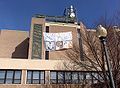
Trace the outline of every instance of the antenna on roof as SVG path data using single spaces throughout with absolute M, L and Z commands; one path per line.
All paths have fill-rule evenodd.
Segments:
M 74 18 L 76 16 L 75 13 L 73 6 L 71 4 L 70 8 L 70 12 L 69 16 L 72 18 Z
M 74 7 L 73 6 L 72 4 L 70 7 L 65 9 L 64 12 L 64 16 L 66 16 L 71 18 L 75 18 L 76 16 L 76 11 Z
M 65 8 L 64 12 L 64 16 L 68 19 L 70 19 L 74 21 L 76 21 L 77 17 L 76 19 L 76 11 L 74 7 L 73 6 L 72 4 L 69 8 Z

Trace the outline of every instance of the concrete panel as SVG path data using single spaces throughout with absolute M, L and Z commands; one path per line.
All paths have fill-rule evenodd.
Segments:
M 20 58 L 24 57 L 25 54 L 22 53 L 25 51 L 26 48 L 27 50 L 28 46 L 24 46 L 24 43 L 22 46 L 20 46 L 24 48 L 20 48 L 19 44 L 20 45 L 22 42 L 26 41 L 24 40 L 27 39 L 29 36 L 29 32 L 25 31 L 11 30 L 1 30 L 0 39 L 0 58 L 12 58 L 13 53 L 15 53 L 16 48 L 17 50 L 18 45 L 20 49 L 18 50 L 19 54 L 22 54 L 18 56 L 22 57 Z M 14 55 L 15 57 L 15 54 Z

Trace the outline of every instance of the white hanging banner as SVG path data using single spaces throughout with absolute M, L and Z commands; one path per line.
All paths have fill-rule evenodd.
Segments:
M 63 49 L 68 48 L 72 48 L 73 47 L 72 44 L 73 46 L 72 41 L 72 32 L 68 32 L 56 33 L 48 33 L 44 32 L 43 35 L 44 35 L 44 39 L 46 51 L 51 51 Z

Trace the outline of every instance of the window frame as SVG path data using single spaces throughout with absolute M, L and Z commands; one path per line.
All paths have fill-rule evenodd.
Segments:
M 6 70 L 3 69 L 1 70 L 0 71 L 1 74 L 1 71 L 5 71 L 4 76 L 4 78 L 0 78 L 0 80 L 1 80 L 5 81 L 0 83 L 1 84 L 22 84 L 21 83 L 22 70 L 9 70 L 5 69 Z M 17 71 L 21 72 L 19 73 L 19 77 L 20 75 L 19 79 L 17 79 L 15 78 L 16 74 Z M 8 74 L 10 71 L 13 73 L 11 75 L 9 79 Z M 19 80 L 19 82 L 17 82 L 19 83 L 15 82 L 15 80 Z M 11 82 L 9 83 L 9 80 L 11 80 Z
M 25 83 L 30 84 L 45 84 L 45 71 L 41 70 L 27 70 L 27 81 L 26 79 L 27 82 Z M 35 79 L 33 78 L 34 72 L 39 72 L 38 75 L 39 75 L 38 79 Z M 28 80 L 28 75 L 30 71 L 30 78 Z M 38 80 L 38 83 L 35 83 L 35 80 Z M 43 80 L 41 77 L 42 73 L 43 75 Z M 30 82 L 29 83 L 29 81 L 30 81 Z
M 50 83 L 53 84 L 79 84 L 84 82 L 88 82 L 89 80 L 90 83 L 94 83 L 95 80 L 94 79 L 92 75 L 93 74 L 97 74 L 97 76 L 101 73 L 103 72 L 89 71 L 57 71 L 51 70 L 50 73 Z M 59 77 L 59 73 L 63 73 L 64 74 L 63 77 L 63 82 L 59 82 L 60 79 L 57 77 Z M 70 73 L 70 77 L 69 80 L 71 81 L 67 82 L 66 75 L 66 74 Z M 51 73 L 55 73 L 56 77 L 55 75 L 55 78 L 51 78 Z M 74 75 L 76 75 L 76 77 L 74 80 Z M 53 79 L 55 82 L 52 82 Z

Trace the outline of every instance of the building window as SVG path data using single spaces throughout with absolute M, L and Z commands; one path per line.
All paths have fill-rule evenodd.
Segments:
M 99 74 L 95 73 L 90 74 L 92 75 L 92 79 L 93 83 L 97 83 L 98 82 L 97 78 L 98 80 L 98 75 Z
M 79 78 L 79 76 L 78 72 L 73 72 L 72 75 L 72 83 L 75 84 L 79 83 L 79 79 L 78 81 Z
M 51 80 L 50 78 L 51 82 L 51 83 L 56 84 L 57 82 L 56 83 L 57 79 L 56 81 L 57 77 L 57 76 L 56 72 L 51 72 L 50 75 Z
M 82 72 L 78 71 L 51 71 L 50 74 L 50 83 L 53 84 L 79 84 L 84 82 L 88 83 L 87 82 L 92 83 L 96 83 L 99 81 L 97 81 L 99 76 L 97 72 L 84 72 L 80 71 Z M 102 80 L 104 79 L 99 79 Z
M 44 84 L 45 82 L 45 72 L 43 71 L 36 71 L 31 70 L 27 71 L 27 84 Z
M 13 79 L 12 81 L 13 77 L 13 71 L 7 71 L 6 78 L 6 84 L 12 84 L 12 83 Z
M 65 79 L 64 81 L 65 77 L 65 73 L 63 72 L 57 72 L 57 83 L 61 84 L 65 83 Z
M 23 72 L 19 71 L 15 71 L 14 76 L 14 80 L 13 81 L 15 84 L 20 83 L 21 83 L 21 73 Z
M 78 75 L 79 81 L 78 79 L 79 83 L 83 83 L 85 79 L 85 73 L 83 72 L 79 72 Z
M 85 80 L 86 80 L 87 83 L 92 83 L 92 79 L 91 72 L 85 74 L 86 76 Z
M 73 79 L 72 81 L 72 73 L 70 72 L 65 72 L 65 83 L 69 84 L 72 83 Z
M 49 60 L 49 51 L 45 51 L 45 59 L 48 60 Z
M 5 77 L 6 79 L 5 75 L 6 71 L 0 71 L 0 84 L 4 84 L 5 82 Z
M 0 70 L 0 84 L 20 84 L 21 82 L 21 77 L 22 71 L 18 70 Z

